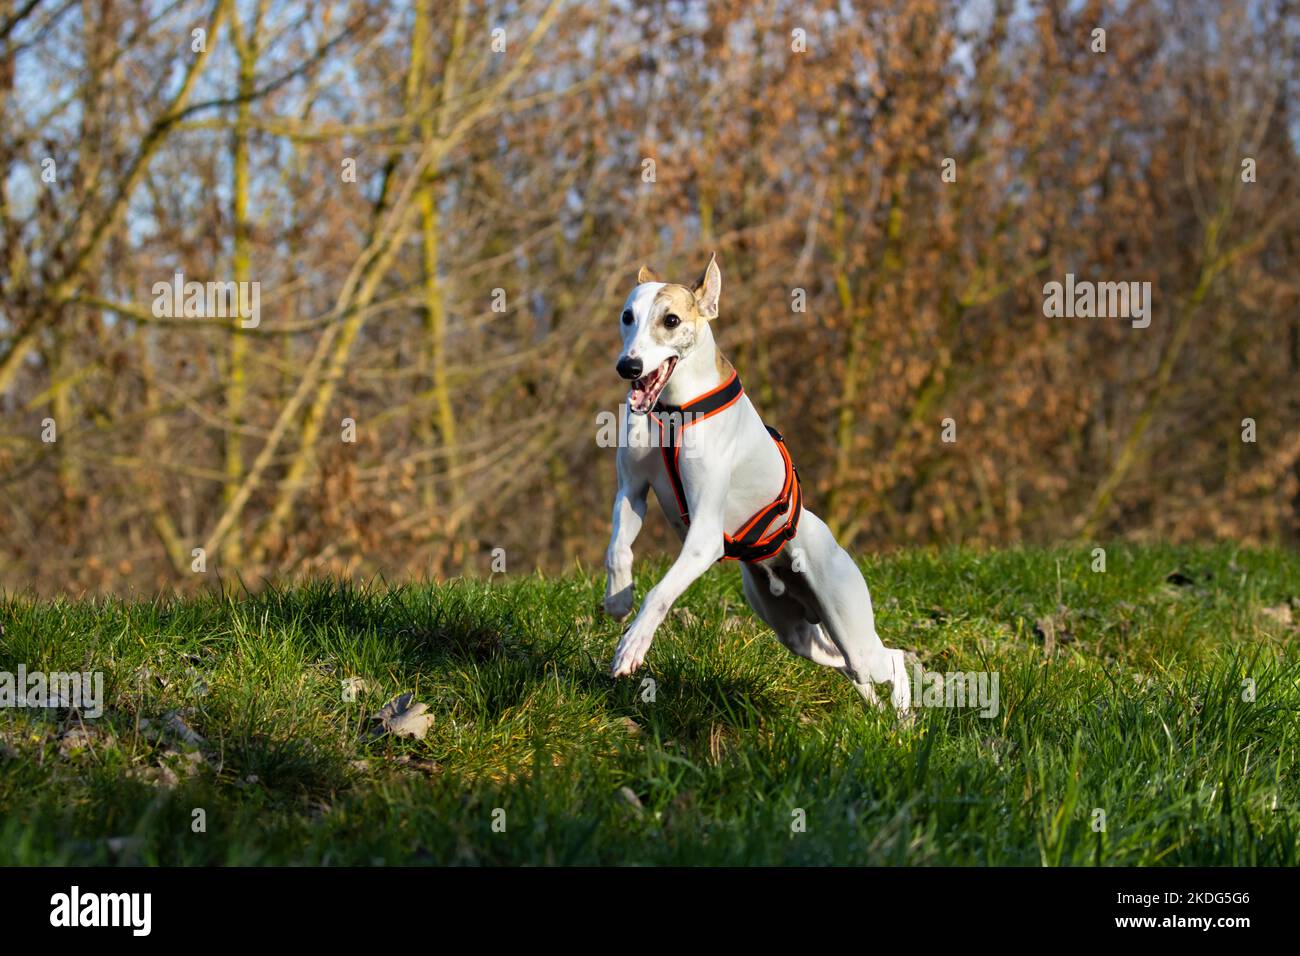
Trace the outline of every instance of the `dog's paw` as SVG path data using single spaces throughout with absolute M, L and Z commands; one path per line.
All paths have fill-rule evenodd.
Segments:
M 624 647 L 621 642 L 619 648 L 616 652 L 610 671 L 611 677 L 616 678 L 633 674 L 643 661 L 637 659 L 635 655 Z
M 610 671 L 612 677 L 617 677 L 631 675 L 641 666 L 652 641 L 654 630 L 644 625 L 639 617 L 624 633 L 618 645 Z
M 605 613 L 616 620 L 623 620 L 631 613 L 634 599 L 631 586 L 611 595 L 607 595 L 604 599 L 603 605 Z

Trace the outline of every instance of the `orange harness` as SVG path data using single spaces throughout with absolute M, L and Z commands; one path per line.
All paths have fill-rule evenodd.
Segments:
M 802 495 L 797 473 L 780 432 L 765 425 L 775 442 L 784 462 L 785 479 L 779 496 L 742 525 L 734 535 L 724 534 L 724 560 L 739 560 L 751 563 L 768 559 L 780 553 L 786 542 L 795 535 L 802 509 Z M 716 388 L 680 406 L 654 405 L 651 416 L 668 440 L 660 443 L 664 463 L 673 488 L 682 520 L 689 527 L 690 519 L 679 463 L 682 431 L 730 407 L 742 396 L 744 390 L 734 370 L 730 378 Z M 775 527 L 771 527 L 777 517 L 788 513 L 787 519 Z

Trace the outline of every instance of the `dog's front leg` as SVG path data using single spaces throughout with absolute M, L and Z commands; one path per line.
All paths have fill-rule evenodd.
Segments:
M 625 468 L 619 467 L 620 486 L 614 500 L 612 532 L 606 555 L 607 582 L 604 603 L 605 612 L 620 621 L 631 612 L 634 598 L 632 569 L 633 555 L 631 547 L 642 525 L 647 503 L 648 481 L 625 474 Z
M 611 669 L 612 676 L 630 675 L 643 663 L 656 631 L 673 604 L 690 585 L 710 568 L 723 554 L 723 506 L 725 502 L 725 488 L 704 500 L 690 503 L 692 519 L 680 554 L 665 576 L 647 594 L 639 613 L 620 640 Z

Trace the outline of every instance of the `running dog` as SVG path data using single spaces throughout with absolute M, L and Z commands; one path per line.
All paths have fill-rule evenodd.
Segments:
M 683 541 L 683 548 L 667 573 L 646 595 L 639 613 L 621 636 L 610 671 L 614 677 L 632 674 L 644 661 L 657 628 L 685 589 L 720 559 L 741 560 L 744 595 L 789 651 L 842 672 L 867 702 L 878 705 L 874 683 L 891 683 L 891 704 L 901 716 L 912 703 L 903 652 L 885 647 L 876 631 L 868 586 L 853 559 L 841 548 L 823 521 L 803 506 L 799 480 L 780 433 L 765 426 L 741 386 L 737 373 L 717 348 L 710 323 L 718 316 L 722 274 L 713 255 L 700 278 L 691 286 L 663 282 L 643 265 L 620 313 L 622 348 L 616 371 L 632 384 L 626 398 L 629 410 L 616 455 L 618 487 L 613 506 L 613 529 L 606 556 L 607 584 L 603 608 L 616 619 L 626 619 L 633 606 L 632 545 L 642 525 L 651 487 L 666 517 Z

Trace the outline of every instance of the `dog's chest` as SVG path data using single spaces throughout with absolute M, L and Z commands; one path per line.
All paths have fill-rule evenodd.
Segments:
M 678 473 L 687 498 L 697 500 L 707 482 L 725 482 L 727 487 L 723 524 L 728 533 L 732 533 L 779 494 L 785 477 L 784 463 L 771 438 L 756 413 L 749 408 L 747 417 L 737 408 L 737 417 L 729 420 L 721 416 L 682 430 L 678 436 L 679 447 L 674 450 L 670 437 L 650 416 L 635 416 L 626 433 L 628 461 L 649 478 L 662 511 L 680 535 L 684 535 L 687 526 L 680 515 L 677 497 L 664 460 L 665 453 L 676 456 Z

